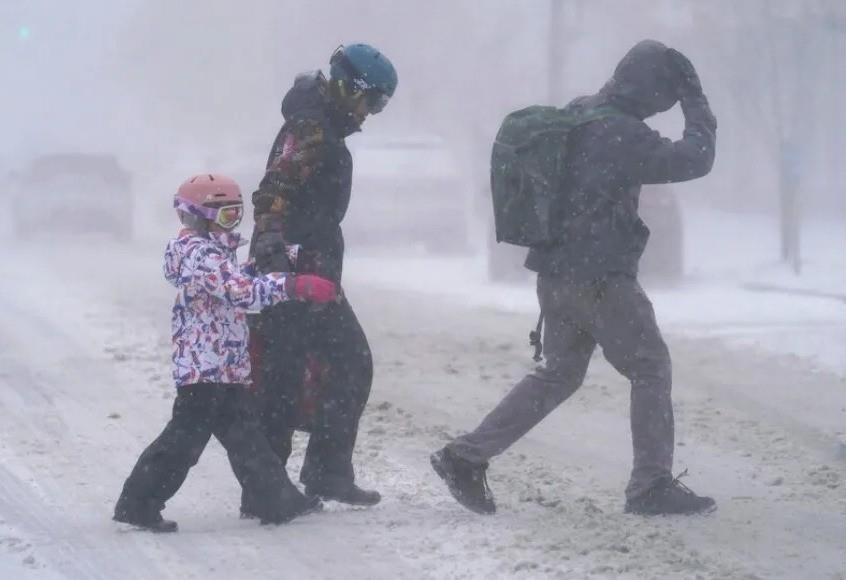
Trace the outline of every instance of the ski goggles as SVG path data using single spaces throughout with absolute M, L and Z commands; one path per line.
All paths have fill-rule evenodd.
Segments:
M 365 99 L 368 110 L 371 114 L 376 114 L 381 112 L 386 106 L 390 99 L 388 95 L 380 91 L 371 89 L 364 92 Z
M 216 215 L 213 221 L 215 223 L 224 229 L 230 230 L 233 229 L 239 225 L 243 217 L 244 211 L 243 204 L 233 204 L 210 209 L 216 209 Z
M 183 200 L 174 200 L 174 208 L 208 220 L 224 229 L 229 230 L 233 229 L 239 225 L 243 217 L 244 211 L 243 204 L 239 203 L 223 205 L 218 207 L 212 207 L 202 206 L 190 203 Z

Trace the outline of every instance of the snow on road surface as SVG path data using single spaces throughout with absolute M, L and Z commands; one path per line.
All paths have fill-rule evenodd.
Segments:
M 372 394 L 362 425 L 355 459 L 360 482 L 383 491 L 383 503 L 367 510 L 328 504 L 327 510 L 276 528 L 238 519 L 239 490 L 219 445 L 213 442 L 165 513 L 180 523 L 180 533 L 162 536 L 127 530 L 109 520 L 113 503 L 138 454 L 164 427 L 174 395 L 169 376 L 169 310 L 173 293 L 160 277 L 160 247 L 119 247 L 68 241 L 17 246 L 1 265 L 3 306 L 0 310 L 0 578 L 62 579 L 93 578 L 698 578 L 846 578 L 846 380 L 833 365 L 761 346 L 771 334 L 789 335 L 818 328 L 845 343 L 846 319 L 814 298 L 761 295 L 754 299 L 802 316 L 786 316 L 768 331 L 757 317 L 723 318 L 693 333 L 697 321 L 681 317 L 716 291 L 736 306 L 743 298 L 723 287 L 659 293 L 655 300 L 674 358 L 678 470 L 689 468 L 688 486 L 716 497 L 720 508 L 712 515 L 688 518 L 643 518 L 622 514 L 623 494 L 631 459 L 628 425 L 628 385 L 597 355 L 582 390 L 491 466 L 488 479 L 500 506 L 497 516 L 482 517 L 460 509 L 428 466 L 428 454 L 457 433 L 471 428 L 532 365 L 525 337 L 535 317 L 524 290 L 493 290 L 493 302 L 480 299 L 470 283 L 452 294 L 444 283 L 445 263 L 421 271 L 393 272 L 406 280 L 401 288 L 377 274 L 400 264 L 354 257 L 348 266 L 347 291 L 371 340 L 377 372 Z

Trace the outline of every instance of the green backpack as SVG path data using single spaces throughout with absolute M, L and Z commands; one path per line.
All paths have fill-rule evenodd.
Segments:
M 570 108 L 560 109 L 549 106 L 532 106 L 511 113 L 504 118 L 493 146 L 491 161 L 491 187 L 497 241 L 527 247 L 544 245 L 559 239 L 566 228 L 565 223 L 553 223 L 554 209 L 566 189 L 567 137 L 571 130 L 592 121 L 620 114 L 614 107 L 606 106 L 574 112 Z

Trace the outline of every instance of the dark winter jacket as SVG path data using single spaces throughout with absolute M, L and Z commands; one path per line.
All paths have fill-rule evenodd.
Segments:
M 345 138 L 358 129 L 349 116 L 337 110 L 328 92 L 328 83 L 320 71 L 300 75 L 284 98 L 281 109 L 285 122 L 274 142 L 267 163 L 265 176 L 253 196 L 255 227 L 250 251 L 260 271 L 294 271 L 315 273 L 340 283 L 344 250 L 344 240 L 340 224 L 344 217 L 350 200 L 352 169 L 351 156 L 345 144 Z M 300 245 L 296 264 L 288 264 L 285 245 Z
M 636 276 L 640 257 L 649 238 L 649 230 L 637 214 L 641 185 L 686 181 L 703 176 L 709 172 L 714 162 L 716 123 L 702 92 L 687 96 L 681 101 L 686 123 L 682 140 L 674 142 L 662 137 L 645 123 L 644 119 L 669 109 L 678 101 L 679 74 L 668 56 L 667 47 L 655 41 L 643 41 L 635 46 L 619 63 L 611 80 L 595 95 L 578 98 L 568 105 L 573 111 L 605 105 L 613 106 L 623 114 L 591 122 L 572 131 L 568 136 L 567 193 L 556 219 L 571 225 L 561 228 L 567 232 L 558 243 L 541 248 L 530 249 L 525 266 L 533 271 L 564 276 L 576 281 L 592 280 L 617 272 Z

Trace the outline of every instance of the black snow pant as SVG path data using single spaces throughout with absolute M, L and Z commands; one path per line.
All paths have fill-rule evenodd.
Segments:
M 674 422 L 671 395 L 671 362 L 669 352 L 658 327 L 651 302 L 634 277 L 620 274 L 592 282 L 574 283 L 556 276 L 540 275 L 538 279 L 538 296 L 545 319 L 544 346 L 546 364 L 520 381 L 474 431 L 458 438 L 448 446 L 452 452 L 473 463 L 483 463 L 507 449 L 580 388 L 597 344 L 602 347 L 606 360 L 631 382 L 631 425 L 634 463 L 626 494 L 630 498 L 643 494 L 659 480 L 671 477 L 674 446 Z
M 307 355 L 316 354 L 326 363 L 325 383 L 315 414 L 308 428 L 311 434 L 299 480 L 308 487 L 321 488 L 344 487 L 354 482 L 355 476 L 352 459 L 360 419 L 369 397 L 373 375 L 372 355 L 366 336 L 346 298 L 340 302 L 319 306 L 298 302 L 283 303 L 261 313 L 257 330 L 263 345 L 260 356 L 261 369 L 254 369 L 254 373 L 260 373 L 260 393 L 264 427 L 269 441 L 284 465 L 290 456 L 293 431 L 299 426 Z
M 197 463 L 211 436 L 215 436 L 226 450 L 233 472 L 241 485 L 254 499 L 252 507 L 258 517 L 271 519 L 290 510 L 285 508 L 286 502 L 299 493 L 290 481 L 279 459 L 273 452 L 261 428 L 252 398 L 244 385 L 207 383 L 179 386 L 171 419 L 162 432 L 143 452 L 125 483 L 115 509 L 116 514 L 136 514 L 138 520 L 160 513 L 169 499 L 176 493 L 185 480 L 189 469 Z

